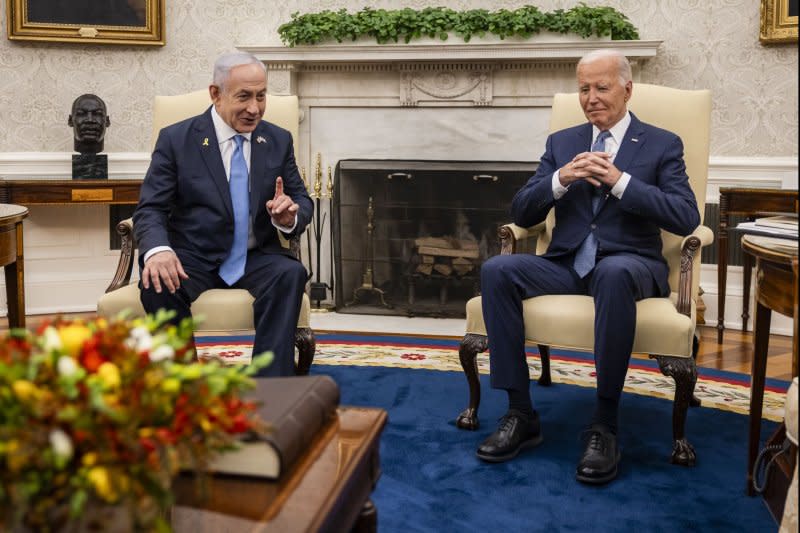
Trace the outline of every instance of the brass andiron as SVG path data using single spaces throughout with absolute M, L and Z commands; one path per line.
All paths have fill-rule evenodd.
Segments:
M 373 198 L 369 196 L 367 214 L 367 249 L 366 266 L 362 278 L 362 285 L 355 289 L 353 295 L 353 300 L 346 305 L 350 306 L 360 301 L 360 295 L 364 293 L 368 294 L 372 293 L 378 295 L 381 305 L 387 308 L 392 308 L 393 306 L 385 302 L 385 292 L 374 285 L 374 281 L 373 264 L 374 260 L 373 251 L 373 234 L 374 226 L 373 222 L 374 218 Z

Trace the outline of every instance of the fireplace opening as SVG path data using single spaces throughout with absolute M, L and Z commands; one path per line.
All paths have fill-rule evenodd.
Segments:
M 510 221 L 510 205 L 513 195 L 535 171 L 537 163 L 527 162 L 385 160 L 349 159 L 339 161 L 336 168 L 333 202 L 333 240 L 336 283 L 334 298 L 337 312 L 411 316 L 464 317 L 466 300 L 479 293 L 480 267 L 487 258 L 499 253 L 498 227 Z

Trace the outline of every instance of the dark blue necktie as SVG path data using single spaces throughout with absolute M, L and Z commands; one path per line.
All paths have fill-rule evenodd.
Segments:
M 247 255 L 247 248 L 249 217 L 249 203 L 248 170 L 244 156 L 243 147 L 244 137 L 236 134 L 233 138 L 236 145 L 230 161 L 230 175 L 229 184 L 234 214 L 234 241 L 228 256 L 220 267 L 219 276 L 230 286 L 240 279 L 244 273 Z
M 592 229 L 576 251 L 573 268 L 581 278 L 585 277 L 595 266 L 598 242 Z M 607 131 L 601 131 L 597 138 L 591 147 L 591 151 L 605 151 L 605 141 L 611 134 Z M 603 187 L 597 187 L 592 196 L 592 206 L 593 214 L 597 213 L 600 207 L 603 193 Z

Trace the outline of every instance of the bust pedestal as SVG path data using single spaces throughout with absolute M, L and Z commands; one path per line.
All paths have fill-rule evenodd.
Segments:
M 72 179 L 108 179 L 108 162 L 106 154 L 73 154 L 72 159 Z

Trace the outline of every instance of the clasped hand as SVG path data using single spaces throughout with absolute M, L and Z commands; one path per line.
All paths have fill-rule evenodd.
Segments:
M 298 204 L 294 202 L 290 196 L 284 194 L 282 177 L 278 177 L 276 181 L 276 185 L 274 198 L 266 202 L 266 208 L 272 219 L 275 224 L 282 227 L 292 227 L 294 224 L 295 216 L 299 208 Z
M 575 181 L 584 180 L 596 187 L 606 185 L 609 189 L 613 187 L 622 175 L 621 171 L 615 167 L 611 160 L 611 154 L 607 152 L 583 152 L 576 155 L 572 160 L 561 168 L 559 172 L 559 180 L 562 186 L 566 187 Z

